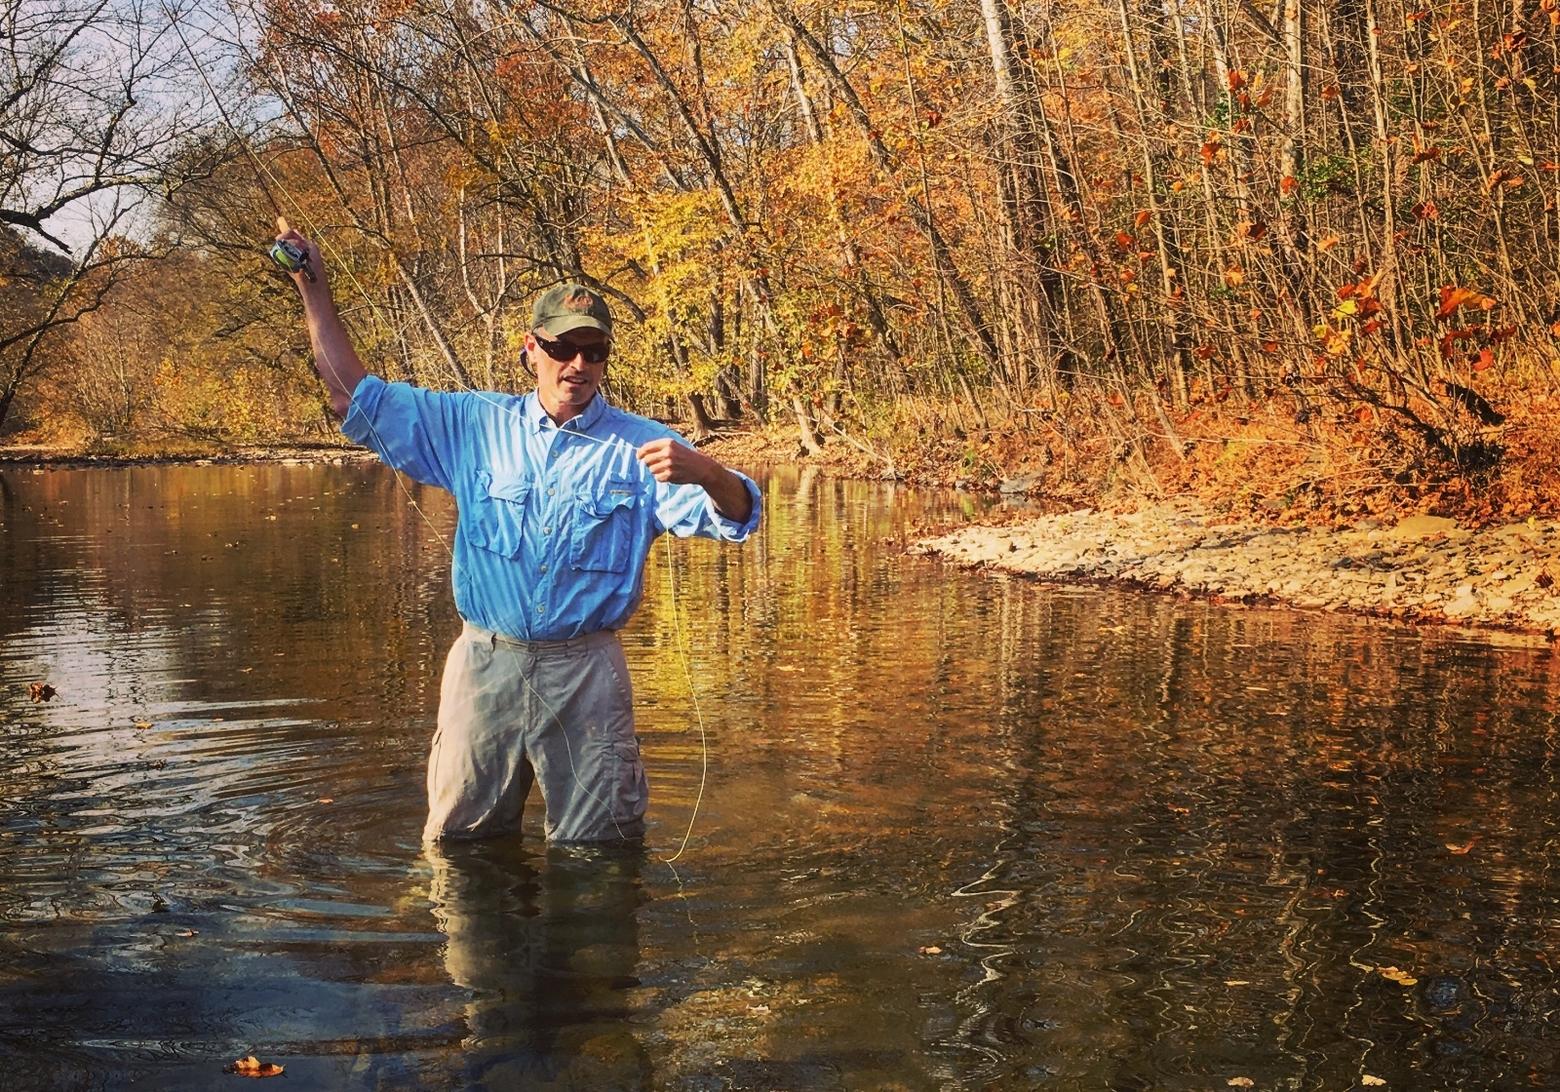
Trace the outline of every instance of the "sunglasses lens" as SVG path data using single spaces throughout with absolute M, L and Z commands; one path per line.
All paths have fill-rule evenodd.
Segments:
M 596 344 L 581 346 L 567 342 L 550 340 L 537 336 L 539 346 L 551 357 L 561 362 L 572 361 L 576 355 L 581 355 L 586 362 L 593 364 L 603 363 L 610 353 L 610 344 Z

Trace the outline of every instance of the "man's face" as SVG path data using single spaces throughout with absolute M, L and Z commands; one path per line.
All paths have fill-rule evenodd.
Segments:
M 606 374 L 607 364 L 604 354 L 610 343 L 598 330 L 586 328 L 568 332 L 556 338 L 534 330 L 527 337 L 526 350 L 537 372 L 538 394 L 544 409 L 560 424 L 581 413 L 597 392 Z M 596 363 L 589 362 L 581 350 L 593 351 L 602 358 Z

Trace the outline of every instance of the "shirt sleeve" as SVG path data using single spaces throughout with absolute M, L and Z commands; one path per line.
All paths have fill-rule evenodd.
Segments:
M 733 470 L 743 483 L 751 499 L 751 511 L 746 521 L 740 522 L 727 518 L 719 513 L 708 493 L 699 485 L 685 484 L 657 483 L 655 494 L 656 519 L 662 529 L 678 537 L 701 537 L 736 543 L 746 540 L 759 525 L 762 506 L 762 493 L 750 477 Z M 671 434 L 681 443 L 688 443 L 682 437 Z
M 346 437 L 375 451 L 385 463 L 420 482 L 453 491 L 459 444 L 471 399 L 463 393 L 435 392 L 401 382 L 389 383 L 374 375 L 366 375 L 354 389 L 350 407 L 340 429 Z

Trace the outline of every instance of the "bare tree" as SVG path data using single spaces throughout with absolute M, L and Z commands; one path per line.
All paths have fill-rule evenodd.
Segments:
M 17 287 L 13 304 L 0 311 L 0 427 L 5 422 L 22 387 L 47 365 L 50 336 L 99 307 L 118 270 L 152 253 L 125 237 L 147 195 L 172 193 L 183 181 L 168 170 L 179 146 L 200 120 L 172 105 L 168 94 L 189 71 L 162 24 L 137 0 L 0 0 L 0 222 L 13 230 L 0 252 L 0 280 Z

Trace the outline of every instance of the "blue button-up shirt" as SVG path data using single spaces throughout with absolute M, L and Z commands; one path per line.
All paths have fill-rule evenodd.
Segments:
M 599 392 L 581 413 L 561 426 L 554 425 L 534 393 L 522 397 L 481 392 L 435 392 L 369 375 L 359 382 L 341 429 L 346 436 L 375 450 L 386 463 L 419 481 L 448 490 L 456 497 L 459 512 L 452 569 L 456 608 L 464 619 L 485 629 L 525 640 L 557 640 L 624 626 L 643 595 L 643 566 L 653 541 L 661 532 L 742 542 L 758 525 L 762 500 L 756 484 L 740 474 L 753 500 L 751 516 L 743 524 L 722 517 L 701 486 L 658 483 L 636 458 L 636 449 L 649 441 L 678 435 L 660 424 L 609 405 Z

